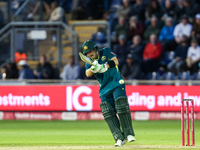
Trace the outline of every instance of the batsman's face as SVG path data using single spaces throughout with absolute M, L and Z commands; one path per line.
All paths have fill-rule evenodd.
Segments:
M 97 52 L 96 54 L 95 50 L 92 50 L 86 53 L 86 54 L 89 58 L 93 60 L 97 58 Z

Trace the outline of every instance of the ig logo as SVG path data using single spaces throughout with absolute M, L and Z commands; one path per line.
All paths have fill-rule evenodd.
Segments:
M 89 95 L 93 92 L 92 91 L 89 87 L 85 86 L 81 86 L 77 88 L 76 89 L 73 94 L 72 90 L 73 92 L 73 88 L 71 86 L 67 86 L 66 89 L 66 105 L 67 105 L 66 107 L 67 111 L 72 111 L 73 105 L 75 109 L 75 110 L 80 111 L 91 111 L 92 109 L 93 104 L 93 100 L 92 96 L 83 96 L 82 98 L 82 102 L 86 104 L 87 105 L 83 106 L 79 103 L 78 99 L 79 101 L 79 96 L 83 93 L 84 93 L 88 95 Z

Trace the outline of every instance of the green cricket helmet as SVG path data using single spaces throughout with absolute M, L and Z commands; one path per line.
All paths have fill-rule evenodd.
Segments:
M 88 52 L 94 49 L 94 50 L 98 50 L 97 44 L 95 42 L 91 40 L 89 40 L 85 41 L 82 45 L 83 53 L 84 55 Z

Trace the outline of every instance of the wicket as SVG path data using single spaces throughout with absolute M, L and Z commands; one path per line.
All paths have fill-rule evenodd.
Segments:
M 186 146 L 190 146 L 190 125 L 189 118 L 190 118 L 189 115 L 189 102 L 192 102 L 190 103 L 191 105 L 191 119 L 192 135 L 192 144 L 191 146 L 195 146 L 194 127 L 194 103 L 193 99 L 183 99 L 181 102 L 181 119 L 182 135 L 182 146 L 185 146 L 185 120 L 184 113 L 185 113 L 184 110 L 184 103 L 186 103 L 186 122 L 187 138 L 187 144 Z

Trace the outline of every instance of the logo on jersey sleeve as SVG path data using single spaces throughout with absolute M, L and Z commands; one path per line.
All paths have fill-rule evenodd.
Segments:
M 115 55 L 115 53 L 111 52 L 111 54 Z
M 101 59 L 103 62 L 106 58 L 106 56 L 102 56 Z

